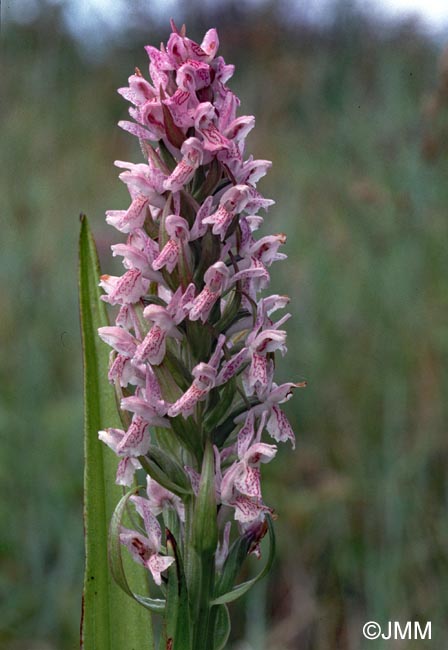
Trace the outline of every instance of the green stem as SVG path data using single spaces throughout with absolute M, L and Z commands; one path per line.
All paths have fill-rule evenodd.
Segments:
M 198 493 L 194 501 L 194 509 L 191 524 L 191 543 L 187 544 L 189 550 L 190 580 L 188 587 L 190 602 L 191 619 L 193 623 L 193 650 L 214 650 L 208 643 L 210 619 L 210 604 L 213 597 L 215 578 L 215 555 L 218 538 L 217 513 L 215 490 L 215 466 L 213 448 L 209 440 L 207 440 L 204 450 L 200 483 Z

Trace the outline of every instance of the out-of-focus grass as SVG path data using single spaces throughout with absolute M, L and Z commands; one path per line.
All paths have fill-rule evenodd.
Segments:
M 278 202 L 267 218 L 266 231 L 287 231 L 289 261 L 272 270 L 276 290 L 291 295 L 290 352 L 279 368 L 282 378 L 307 379 L 310 386 L 285 407 L 298 435 L 298 451 L 281 450 L 279 461 L 265 468 L 265 499 L 278 510 L 279 558 L 269 584 L 245 604 L 248 618 L 267 607 L 266 650 L 363 650 L 360 631 L 365 620 L 432 620 L 434 648 L 441 649 L 448 634 L 447 497 L 446 384 L 448 261 L 446 252 L 448 191 L 443 105 L 429 124 L 423 119 L 422 104 L 437 82 L 435 48 L 414 33 L 404 31 L 380 40 L 369 27 L 342 25 L 327 35 L 273 29 L 272 15 L 228 26 L 222 17 L 219 23 L 224 56 L 239 65 L 233 87 L 241 94 L 243 113 L 256 113 L 258 127 L 247 143 L 257 156 L 274 160 L 274 168 L 260 188 Z M 137 146 L 113 125 L 125 115 L 125 103 L 114 93 L 136 64 L 145 70 L 145 55 L 135 40 L 131 50 L 112 51 L 101 64 L 84 63 L 58 26 L 44 22 L 32 28 L 9 28 L 3 35 L 2 80 L 4 173 L 2 177 L 1 338 L 3 342 L 1 408 L 1 508 L 0 647 L 11 648 L 15 638 L 28 650 L 40 640 L 59 650 L 76 646 L 82 571 L 82 417 L 80 355 L 76 297 L 77 213 L 89 213 L 104 252 L 111 234 L 103 229 L 103 212 L 109 207 L 125 207 L 127 199 L 111 163 L 116 158 L 138 160 Z M 244 637 L 260 650 L 260 627 L 245 623 L 237 607 L 235 640 Z M 431 144 L 432 162 L 421 154 L 428 135 Z

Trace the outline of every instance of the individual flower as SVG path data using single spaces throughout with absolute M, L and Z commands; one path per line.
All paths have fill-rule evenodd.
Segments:
M 162 582 L 162 573 L 174 562 L 174 558 L 165 556 L 160 553 L 161 549 L 162 534 L 160 525 L 157 519 L 151 511 L 149 503 L 144 499 L 135 496 L 134 503 L 137 511 L 144 521 L 146 536 L 132 530 L 122 527 L 120 536 L 120 540 L 128 549 L 134 559 L 148 569 L 151 573 L 155 583 L 160 586 Z

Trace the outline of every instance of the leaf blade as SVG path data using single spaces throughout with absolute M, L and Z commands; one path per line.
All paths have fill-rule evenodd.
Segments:
M 108 426 L 120 427 L 113 390 L 107 381 L 108 357 L 107 347 L 98 339 L 97 328 L 109 324 L 104 303 L 100 299 L 98 281 L 100 270 L 95 244 L 86 217 L 82 214 L 79 244 L 79 299 L 84 368 L 85 435 L 84 440 L 85 459 L 84 482 L 84 520 L 86 553 L 81 630 L 81 647 L 85 650 L 122 650 L 126 648 L 137 650 L 154 650 L 151 620 L 147 612 L 120 590 L 113 580 L 109 570 L 107 558 L 107 541 L 109 522 L 117 502 L 121 496 L 120 488 L 115 485 L 116 459 L 98 439 L 98 430 Z M 147 587 L 142 569 L 130 561 L 128 572 L 144 593 Z

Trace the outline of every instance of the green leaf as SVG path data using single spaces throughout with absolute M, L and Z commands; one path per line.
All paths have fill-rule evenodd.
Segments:
M 211 442 L 207 441 L 205 447 L 198 493 L 195 505 L 193 522 L 192 547 L 200 554 L 207 553 L 214 553 L 218 542 L 217 513 L 215 481 L 215 461 L 213 448 Z
M 114 582 L 108 566 L 107 557 L 108 526 L 116 504 L 121 499 L 121 489 L 115 485 L 116 458 L 98 439 L 98 430 L 107 427 L 120 427 L 120 420 L 116 408 L 114 392 L 107 380 L 109 350 L 106 345 L 99 340 L 97 328 L 108 324 L 105 306 L 100 299 L 98 280 L 100 273 L 96 250 L 86 217 L 82 215 L 79 251 L 80 258 L 79 273 L 79 295 L 84 367 L 85 435 L 84 516 L 86 558 L 83 597 L 83 613 L 81 627 L 81 647 L 85 650 L 150 650 L 154 649 L 150 616 L 144 609 L 126 595 Z M 133 582 L 144 594 L 146 582 L 143 567 L 139 567 L 129 558 L 128 574 L 132 577 Z
M 152 444 L 148 448 L 147 456 L 157 464 L 170 479 L 173 483 L 177 485 L 179 491 L 185 494 L 192 494 L 191 481 L 180 463 L 162 448 Z
M 230 634 L 231 624 L 228 609 L 225 605 L 220 605 L 216 607 L 214 630 L 214 643 L 213 650 L 224 650 Z
M 171 640 L 171 650 L 191 650 L 191 637 L 190 610 L 186 583 L 182 560 L 175 538 L 170 531 L 166 528 L 166 540 L 167 550 L 170 555 L 175 558 L 175 561 L 168 570 L 168 580 L 166 597 L 167 599 L 167 604 L 164 622 L 166 633 L 167 644 Z
M 112 517 L 109 530 L 108 545 L 108 555 L 111 572 L 115 581 L 127 595 L 134 599 L 146 608 L 155 613 L 163 613 L 165 609 L 165 601 L 160 599 L 154 599 L 134 593 L 131 589 L 128 582 L 125 570 L 123 565 L 122 548 L 119 537 L 121 528 L 129 497 L 136 493 L 139 488 L 133 488 L 122 497 L 117 506 Z
M 217 605 L 210 608 L 210 614 L 208 634 L 206 647 L 212 650 L 224 650 L 231 630 L 231 623 L 227 605 Z
M 218 605 L 233 602 L 242 596 L 261 579 L 265 577 L 270 570 L 275 556 L 275 535 L 271 517 L 267 514 L 266 519 L 268 528 L 270 543 L 269 555 L 265 566 L 261 572 L 256 577 L 241 584 L 235 587 L 230 591 L 212 600 L 211 605 Z
M 175 466 L 174 463 L 163 466 L 159 461 L 159 457 L 163 458 L 167 456 L 162 450 L 154 445 L 151 445 L 147 456 L 140 456 L 139 461 L 149 476 L 168 490 L 181 497 L 192 492 L 191 484 L 189 485 L 184 480 L 184 487 L 173 481 L 173 473 L 170 474 L 168 468 L 172 466 Z M 185 474 L 186 480 L 188 478 Z

